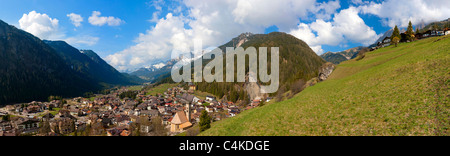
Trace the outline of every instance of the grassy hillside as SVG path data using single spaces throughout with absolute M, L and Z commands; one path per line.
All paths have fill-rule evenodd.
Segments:
M 367 53 L 365 58 L 360 61 L 350 60 L 339 65 L 329 80 L 308 88 L 291 99 L 277 103 L 271 104 L 244 112 L 238 116 L 214 123 L 211 128 L 200 135 L 345 135 L 449 135 L 450 111 L 448 86 L 450 81 L 450 37 L 441 37 L 439 38 L 431 38 L 410 43 L 404 43 L 396 47 L 391 46 Z

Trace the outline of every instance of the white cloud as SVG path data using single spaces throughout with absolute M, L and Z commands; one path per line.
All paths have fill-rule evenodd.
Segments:
M 185 30 L 184 27 L 183 17 L 172 16 L 172 14 L 168 14 L 164 19 L 160 19 L 156 25 L 156 26 L 149 30 L 144 34 L 141 33 L 135 41 L 136 45 L 130 47 L 120 52 L 107 56 L 105 60 L 109 61 L 108 62 L 119 70 L 124 70 L 132 68 L 138 68 L 144 65 L 150 64 L 154 61 L 162 59 L 169 59 L 172 49 L 178 49 L 185 50 L 184 47 L 190 40 L 185 35 L 191 34 Z
M 407 27 L 410 19 L 413 25 L 418 24 L 423 21 L 426 23 L 428 23 L 449 18 L 450 12 L 450 1 L 434 0 L 387 0 L 380 3 L 372 2 L 358 7 L 362 13 L 367 14 L 372 14 L 377 16 L 383 19 L 382 21 L 384 25 L 391 27 L 397 25 L 400 27 Z
M 59 25 L 59 20 L 51 18 L 46 14 L 38 13 L 34 11 L 29 12 L 31 13 L 26 14 L 19 20 L 20 28 L 42 39 L 51 40 L 61 40 L 65 41 L 71 45 L 76 47 L 84 45 L 91 46 L 96 45 L 100 38 L 87 35 L 81 35 L 70 37 L 66 37 L 66 34 L 60 30 Z M 72 13 L 67 15 L 71 20 L 76 27 L 82 20 L 81 16 L 76 14 Z
M 64 34 L 59 31 L 59 20 L 55 18 L 51 18 L 46 14 L 37 13 L 36 11 L 32 11 L 27 14 L 23 14 L 22 18 L 19 21 L 20 28 L 42 39 L 60 39 L 64 37 Z
M 358 14 L 358 9 L 354 7 L 350 7 L 350 8 L 342 10 L 338 13 L 333 16 L 335 16 L 331 22 L 326 22 L 320 18 L 314 22 L 310 24 L 300 23 L 296 29 L 292 29 L 289 33 L 304 41 L 318 54 L 322 54 L 324 52 L 321 48 L 322 45 L 338 46 L 339 45 L 348 43 L 346 42 L 360 43 L 367 46 L 375 42 L 375 41 L 381 35 L 377 35 L 375 31 L 371 27 L 367 26 L 363 20 Z
M 375 42 L 378 37 L 379 37 L 373 29 L 365 24 L 364 20 L 358 15 L 359 10 L 357 8 L 351 7 L 350 8 L 343 10 L 338 14 L 336 14 L 334 19 L 334 24 L 336 25 L 335 30 L 337 33 L 341 33 L 345 38 L 352 42 L 357 43 L 361 43 L 366 46 L 371 44 Z
M 110 26 L 118 26 L 125 22 L 124 21 L 118 18 L 111 16 L 107 17 L 103 16 L 99 16 L 101 15 L 101 12 L 97 11 L 93 11 L 92 15 L 89 18 L 89 23 L 95 26 L 102 26 L 106 24 Z
M 308 13 L 310 8 L 315 8 L 315 0 L 276 0 L 278 1 L 270 0 L 237 0 L 236 5 L 231 13 L 234 15 L 234 21 L 240 24 L 253 25 L 268 27 L 274 25 L 279 26 L 280 30 L 283 31 L 287 30 L 291 27 L 295 27 L 298 23 L 300 18 L 307 18 Z M 229 4 L 225 6 L 231 6 Z M 233 3 L 230 4 L 233 6 Z
M 83 21 L 83 17 L 82 19 L 81 15 L 73 13 L 69 13 L 71 14 L 67 14 L 67 17 L 69 17 L 72 23 L 75 27 L 77 27 L 81 26 L 81 22 Z
M 351 3 L 357 5 L 365 4 L 369 3 L 369 1 L 357 0 L 351 0 Z
M 78 46 L 84 45 L 91 46 L 96 45 L 100 38 L 87 35 L 84 35 L 80 36 L 70 37 L 68 38 L 63 40 L 65 41 L 69 44 L 75 46 L 75 47 Z
M 151 7 L 155 7 L 157 11 L 152 14 L 152 20 L 156 25 L 140 35 L 135 41 L 135 45 L 114 54 L 107 56 L 106 60 L 112 65 L 122 71 L 150 65 L 158 61 L 170 59 L 172 51 L 193 51 L 193 41 L 200 39 L 203 41 L 203 48 L 218 46 L 223 44 L 242 33 L 246 32 L 259 33 L 264 33 L 266 28 L 275 25 L 283 32 L 288 32 L 308 43 L 315 52 L 323 54 L 322 45 L 336 45 L 345 44 L 349 42 L 368 44 L 372 39 L 377 40 L 375 31 L 366 25 L 358 15 L 358 9 L 349 10 L 345 12 L 336 13 L 340 6 L 339 0 L 319 3 L 314 0 L 280 0 L 276 1 L 270 0 L 228 0 L 224 1 L 206 0 L 185 0 L 180 2 L 179 6 L 162 6 L 158 0 L 147 4 Z M 160 19 L 161 10 L 166 10 L 173 11 Z M 307 24 L 300 20 L 312 20 L 309 18 L 316 18 L 315 22 Z M 346 21 L 344 16 L 348 16 L 348 24 L 340 22 Z M 179 11 L 181 7 L 187 11 Z M 353 24 L 355 28 L 347 28 Z M 357 37 L 356 33 L 362 34 Z
M 172 50 L 177 51 L 188 51 L 193 50 L 193 40 L 201 39 L 204 48 L 218 46 L 223 44 L 242 33 L 246 32 L 259 33 L 263 33 L 266 28 L 270 26 L 276 25 L 280 31 L 289 31 L 292 27 L 296 27 L 300 19 L 308 17 L 308 13 L 322 11 L 324 14 L 333 12 L 331 8 L 336 8 L 334 3 L 315 3 L 315 0 L 307 0 L 303 1 L 293 0 L 274 1 L 268 0 L 251 1 L 252 6 L 249 6 L 249 0 L 243 0 L 214 1 L 206 0 L 183 0 L 181 6 L 168 6 L 167 10 L 173 11 L 162 19 L 158 19 L 161 10 L 163 9 L 158 1 L 151 3 L 146 3 L 151 7 L 155 7 L 157 11 L 152 14 L 152 22 L 156 22 L 156 26 L 149 29 L 146 33 L 140 34 L 136 40 L 136 44 L 120 52 L 107 56 L 108 62 L 120 70 L 136 68 L 149 65 L 158 60 L 165 60 L 170 59 Z M 188 11 L 180 11 L 181 8 L 186 8 Z
M 323 2 L 315 5 L 317 6 L 315 8 L 313 11 L 313 14 L 314 12 L 316 18 L 320 19 L 327 20 L 331 19 L 331 15 L 335 14 L 337 9 L 338 9 L 342 6 L 340 6 L 340 1 L 338 0 L 335 1 Z

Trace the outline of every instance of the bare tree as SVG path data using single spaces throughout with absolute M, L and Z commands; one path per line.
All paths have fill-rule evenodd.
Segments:
M 158 116 L 153 118 L 152 118 L 151 122 L 152 128 L 152 130 L 150 134 L 154 136 L 165 136 L 167 135 L 167 131 L 163 123 L 162 122 L 162 118 Z

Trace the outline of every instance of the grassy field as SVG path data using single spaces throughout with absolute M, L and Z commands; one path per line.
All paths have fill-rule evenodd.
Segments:
M 139 85 L 135 86 L 131 86 L 127 88 L 128 90 L 133 91 L 139 91 L 144 87 L 142 85 Z
M 214 95 L 206 92 L 201 92 L 203 91 L 195 90 L 193 95 L 194 95 L 199 98 L 203 100 L 205 100 L 207 96 L 209 96 L 216 97 Z M 217 97 L 216 98 L 217 100 Z
M 159 94 L 163 94 L 166 90 L 167 91 L 168 88 L 176 87 L 179 84 L 174 84 L 164 83 L 166 84 L 162 84 L 158 86 L 156 86 L 148 90 L 147 91 L 146 95 L 155 95 L 159 93 Z
M 448 85 L 450 81 L 450 37 L 435 37 L 409 43 L 402 43 L 397 47 L 391 46 L 367 53 L 365 58 L 360 61 L 351 60 L 338 65 L 329 80 L 308 88 L 291 99 L 246 111 L 235 117 L 220 121 L 212 124 L 212 128 L 200 134 L 203 135 L 238 136 L 280 135 L 284 136 L 299 135 L 327 136 L 340 135 L 399 135 L 403 136 L 416 135 L 449 135 L 450 123 L 450 110 Z

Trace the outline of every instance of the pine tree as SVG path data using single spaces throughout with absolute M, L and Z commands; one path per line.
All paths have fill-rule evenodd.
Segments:
M 406 36 L 406 40 L 411 41 L 414 39 L 414 34 L 412 24 L 410 20 L 409 23 L 406 33 L 405 31 Z
M 202 132 L 210 128 L 211 118 L 205 110 L 204 109 L 201 113 L 199 125 L 200 125 L 200 132 Z
M 394 38 L 397 37 L 400 41 L 401 39 L 401 37 L 400 32 L 397 26 L 397 24 L 394 28 L 393 35 L 392 33 L 391 40 L 391 44 L 397 44 L 394 42 Z

